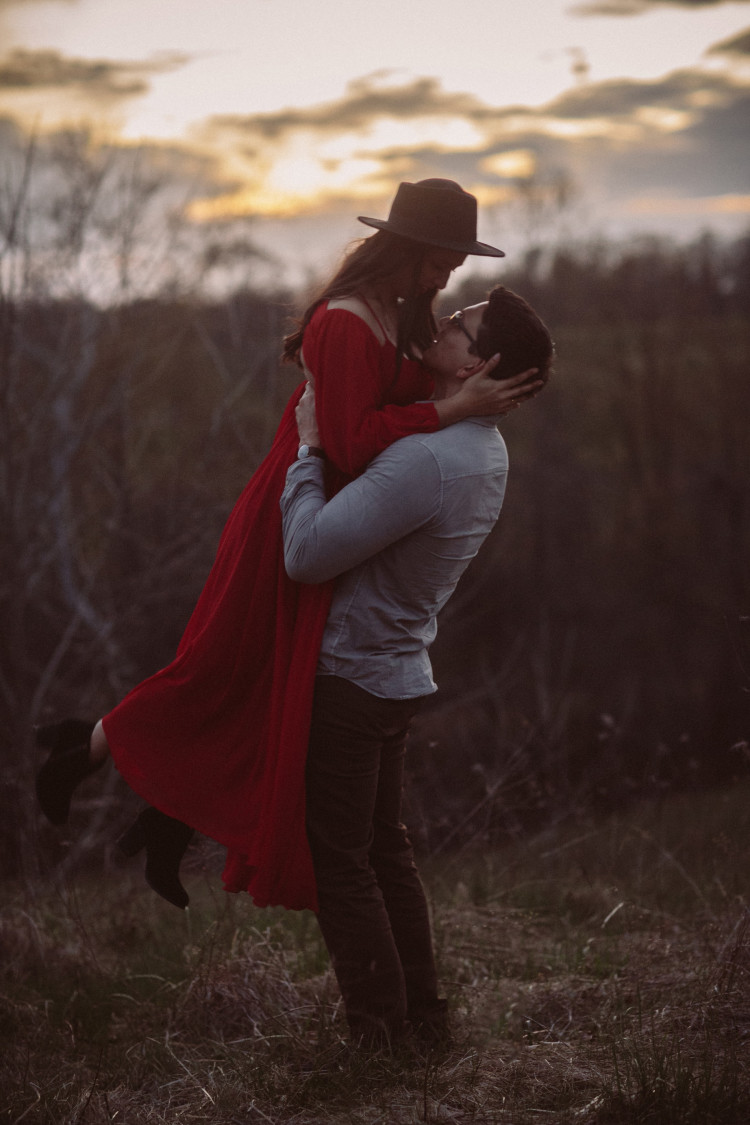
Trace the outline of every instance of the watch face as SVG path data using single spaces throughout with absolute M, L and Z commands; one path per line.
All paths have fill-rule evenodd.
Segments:
M 298 447 L 297 459 L 306 459 L 312 457 L 317 457 L 324 458 L 324 454 L 322 450 L 310 445 L 305 442 Z

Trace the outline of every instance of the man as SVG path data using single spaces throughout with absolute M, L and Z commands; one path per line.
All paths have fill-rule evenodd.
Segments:
M 340 987 L 353 1040 L 376 1046 L 400 1040 L 412 1030 L 429 1042 L 447 1036 L 446 1004 L 438 994 L 428 910 L 405 827 L 400 822 L 406 731 L 422 699 L 435 691 L 427 649 L 436 634 L 436 617 L 500 514 L 507 473 L 507 453 L 494 418 L 468 419 L 434 433 L 405 437 L 377 456 L 364 473 L 327 503 L 317 429 L 309 396 L 297 409 L 301 456 L 290 468 L 281 501 L 287 572 L 297 582 L 318 583 L 338 577 L 320 652 L 306 775 L 307 829 L 318 889 L 320 924 Z M 548 331 L 530 307 L 518 296 L 498 286 L 486 301 L 441 320 L 438 337 L 422 358 L 434 378 L 437 399 L 451 398 L 480 369 L 509 381 L 519 402 L 537 391 L 547 379 L 553 350 Z

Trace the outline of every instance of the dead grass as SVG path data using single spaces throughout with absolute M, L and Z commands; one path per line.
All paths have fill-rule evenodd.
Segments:
M 428 870 L 442 975 L 453 1009 L 457 1043 L 443 1056 L 352 1054 L 347 1047 L 338 996 L 312 916 L 254 910 L 246 900 L 217 894 L 215 877 L 187 874 L 193 905 L 185 917 L 154 897 L 134 874 L 116 872 L 106 884 L 4 890 L 0 929 L 0 1121 L 6 1125 L 152 1125 L 209 1122 L 213 1125 L 436 1122 L 580 1125 L 714 1125 L 745 1125 L 750 1118 L 750 915 L 744 888 L 750 837 L 747 790 L 678 800 L 600 825 L 577 826 L 565 837 L 539 838 L 498 855 L 464 853 Z

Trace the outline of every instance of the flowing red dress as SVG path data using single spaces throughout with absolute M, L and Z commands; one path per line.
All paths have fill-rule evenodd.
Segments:
M 227 891 L 247 890 L 258 906 L 279 905 L 294 909 L 317 908 L 315 881 L 305 830 L 305 763 L 317 659 L 333 584 L 307 585 L 290 581 L 284 569 L 279 501 L 288 466 L 296 457 L 298 438 L 294 411 L 305 383 L 291 396 L 270 451 L 241 494 L 222 533 L 217 556 L 172 663 L 134 688 L 102 721 L 115 764 L 131 788 L 152 805 L 229 848 L 223 880 Z M 418 364 L 404 361 L 396 378 L 394 346 L 380 341 L 364 320 L 350 311 L 319 306 L 305 332 L 303 355 L 315 381 L 318 427 L 331 465 L 329 488 L 335 491 L 392 442 L 409 433 L 436 431 L 439 419 L 433 404 L 415 402 L 431 394 L 431 379 Z

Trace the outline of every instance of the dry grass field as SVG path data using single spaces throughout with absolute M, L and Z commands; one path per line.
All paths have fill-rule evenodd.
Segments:
M 441 972 L 453 1011 L 455 1043 L 442 1054 L 353 1054 L 347 1048 L 335 984 L 312 915 L 255 910 L 246 899 L 223 895 L 209 849 L 198 848 L 185 869 L 192 907 L 183 916 L 149 892 L 133 864 L 96 879 L 79 877 L 74 886 L 3 887 L 0 934 L 0 1121 L 5 1125 L 195 1125 L 436 1122 L 583 1125 L 626 1123 L 746 1125 L 750 1118 L 750 914 L 748 898 L 749 788 L 746 784 L 721 793 L 677 797 L 601 823 L 586 823 L 493 854 L 471 849 L 423 865 L 432 898 Z

